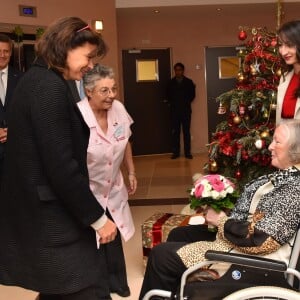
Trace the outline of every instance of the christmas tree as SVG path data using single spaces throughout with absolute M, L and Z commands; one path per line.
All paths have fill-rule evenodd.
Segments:
M 240 61 L 240 69 L 237 75 L 237 82 L 235 88 L 222 94 L 216 99 L 219 103 L 218 114 L 226 114 L 227 119 L 217 125 L 216 131 L 213 133 L 211 142 L 208 146 L 209 154 L 209 161 L 204 168 L 210 173 L 220 173 L 227 177 L 236 178 L 238 185 L 241 187 L 247 182 L 261 175 L 274 171 L 270 164 L 271 160 L 271 156 L 268 147 L 272 140 L 275 124 L 275 120 L 277 88 L 282 71 L 283 72 L 281 59 L 278 52 L 277 41 L 277 36 L 275 32 L 271 32 L 264 28 L 250 28 L 240 27 L 238 38 L 244 42 L 237 48 Z

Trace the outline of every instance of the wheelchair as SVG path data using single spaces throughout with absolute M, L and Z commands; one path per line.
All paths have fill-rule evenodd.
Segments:
M 173 293 L 169 291 L 159 290 L 149 290 L 142 300 L 174 299 L 179 300 L 240 300 L 253 299 L 257 300 L 262 299 L 300 300 L 300 262 L 299 258 L 300 244 L 300 226 L 295 237 L 288 265 L 284 262 L 251 255 L 246 255 L 238 253 L 232 253 L 208 250 L 205 255 L 206 261 L 200 263 L 186 270 L 181 277 L 181 282 L 177 292 Z M 230 266 L 220 278 L 212 281 L 192 281 L 188 278 L 197 271 L 221 263 L 228 263 Z

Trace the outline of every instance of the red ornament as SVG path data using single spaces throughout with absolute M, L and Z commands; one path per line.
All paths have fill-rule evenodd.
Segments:
M 241 30 L 238 35 L 239 40 L 245 40 L 247 37 L 247 33 L 243 30 Z
M 277 45 L 277 41 L 276 38 L 273 38 L 271 42 L 271 46 L 274 47 Z
M 246 111 L 246 107 L 245 104 L 240 104 L 239 107 L 239 114 L 242 116 L 244 116 Z
M 243 149 L 241 155 L 242 153 L 242 159 L 244 160 L 248 160 L 249 156 L 249 155 L 247 151 Z
M 261 72 L 265 72 L 267 69 L 267 67 L 265 63 L 261 63 L 259 66 L 260 73 Z

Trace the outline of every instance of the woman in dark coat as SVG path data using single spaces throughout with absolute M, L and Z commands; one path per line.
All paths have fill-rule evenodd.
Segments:
M 9 116 L 10 124 L 4 166 L 4 174 L 0 198 L 1 203 L 0 210 L 0 283 L 6 285 L 14 285 L 40 292 L 40 299 L 57 299 L 88 300 L 110 299 L 109 290 L 106 280 L 106 269 L 102 250 L 96 247 L 95 230 L 100 237 L 100 243 L 107 243 L 113 240 L 116 234 L 116 226 L 105 216 L 104 211 L 90 190 L 86 161 L 86 155 L 89 136 L 89 131 L 78 109 L 67 84 L 67 80 L 80 80 L 85 72 L 93 67 L 93 57 L 105 55 L 106 48 L 102 38 L 78 17 L 66 17 L 51 24 L 36 45 L 37 58 L 33 66 L 21 79 L 12 100 Z

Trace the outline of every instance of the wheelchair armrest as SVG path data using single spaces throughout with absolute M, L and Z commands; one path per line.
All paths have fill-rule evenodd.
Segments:
M 234 264 L 252 267 L 257 268 L 266 269 L 276 271 L 283 272 L 287 270 L 287 266 L 284 262 L 265 258 L 256 256 L 242 254 L 219 251 L 208 250 L 205 254 L 205 258 L 209 260 L 215 260 Z

